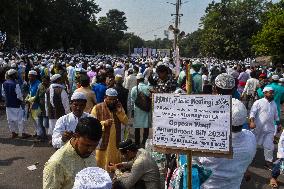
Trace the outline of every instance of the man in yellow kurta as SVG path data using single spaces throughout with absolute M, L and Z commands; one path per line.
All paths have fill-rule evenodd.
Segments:
M 95 150 L 101 138 L 102 134 L 102 127 L 99 121 L 92 117 L 87 117 L 80 119 L 75 130 L 75 133 L 71 139 L 61 148 L 54 153 L 45 165 L 43 173 L 43 189 L 72 189 L 75 179 L 76 174 L 83 169 L 88 167 L 92 167 L 96 166 L 96 162 L 95 158 L 92 154 Z
M 127 116 L 120 102 L 118 101 L 117 96 L 118 94 L 116 90 L 112 88 L 110 88 L 106 91 L 106 95 L 103 103 L 98 104 L 94 107 L 92 111 L 92 115 L 96 117 L 102 123 L 103 127 L 103 134 L 101 143 L 100 143 L 96 152 L 96 157 L 97 165 L 102 168 L 108 171 L 108 167 L 109 163 L 117 163 L 121 162 L 121 156 L 119 151 L 118 146 L 121 141 L 121 124 L 127 125 L 128 120 Z

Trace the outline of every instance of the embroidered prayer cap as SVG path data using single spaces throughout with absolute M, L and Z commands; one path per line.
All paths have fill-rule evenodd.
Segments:
M 271 87 L 265 87 L 263 90 L 264 94 L 266 92 L 273 91 L 275 90 Z
M 51 82 L 53 82 L 62 77 L 61 76 L 60 74 L 55 74 L 50 78 Z
M 247 118 L 247 110 L 244 104 L 240 101 L 236 99 L 232 98 L 232 126 L 240 126 L 244 124 L 246 122 Z
M 34 70 L 32 70 L 28 72 L 28 75 L 33 75 L 37 76 L 37 72 Z
M 76 100 L 87 100 L 86 95 L 84 93 L 80 92 L 74 92 L 72 96 L 71 97 L 71 101 Z
M 284 82 L 284 78 L 280 78 L 279 81 L 279 82 L 283 83 Z
M 215 81 L 215 85 L 218 87 L 222 89 L 233 89 L 235 86 L 235 80 L 233 76 L 226 73 L 221 73 L 223 74 L 219 74 L 216 78 Z
M 112 181 L 108 173 L 104 170 L 98 167 L 89 167 L 82 170 L 76 174 L 75 181 L 73 187 L 73 189 L 111 189 L 112 187 Z
M 112 88 L 110 88 L 106 90 L 106 96 L 114 97 L 118 96 L 118 94 L 116 90 Z
M 142 73 L 138 73 L 136 77 L 136 79 L 143 79 L 144 77 Z
M 17 73 L 18 72 L 14 69 L 11 69 L 7 71 L 7 73 L 9 76 Z
M 273 75 L 272 78 L 272 80 L 277 81 L 279 80 L 279 76 L 277 75 Z

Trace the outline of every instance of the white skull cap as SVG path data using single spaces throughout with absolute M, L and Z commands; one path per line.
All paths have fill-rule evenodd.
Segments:
M 235 86 L 235 80 L 233 76 L 225 73 L 221 73 L 223 74 L 219 74 L 216 78 L 215 81 L 215 85 L 218 87 L 222 89 L 233 89 Z
M 112 181 L 108 173 L 104 170 L 98 167 L 89 167 L 82 170 L 76 174 L 75 181 L 73 187 L 73 189 L 112 189 Z
M 244 104 L 240 101 L 236 99 L 232 98 L 232 126 L 240 126 L 244 124 L 247 120 L 247 110 Z

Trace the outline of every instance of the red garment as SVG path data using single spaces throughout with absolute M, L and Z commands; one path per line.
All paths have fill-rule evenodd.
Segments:
M 263 73 L 259 75 L 259 77 L 266 78 L 266 74 L 264 73 Z
M 240 81 L 239 82 L 239 86 L 244 87 L 246 84 L 246 82 Z

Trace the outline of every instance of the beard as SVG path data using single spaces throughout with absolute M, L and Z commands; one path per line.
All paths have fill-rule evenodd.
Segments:
M 74 146 L 76 148 L 74 148 L 76 152 L 80 157 L 84 159 L 90 157 L 92 153 L 86 153 L 82 154 L 79 149 L 77 141 Z
M 107 106 L 111 112 L 115 111 L 116 108 L 116 104 L 110 103 L 112 104 L 108 104 Z
M 79 155 L 79 156 L 84 159 L 90 157 L 92 153 L 87 153 L 89 154 Z

